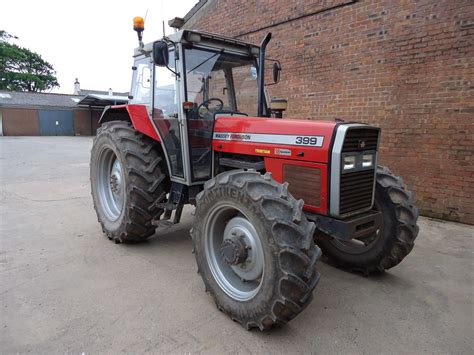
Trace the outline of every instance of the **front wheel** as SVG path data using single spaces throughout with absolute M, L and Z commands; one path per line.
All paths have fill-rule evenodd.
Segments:
M 315 235 L 315 240 L 325 254 L 340 267 L 353 271 L 358 271 L 368 274 L 375 272 L 380 272 L 398 265 L 413 249 L 414 241 L 418 234 L 419 229 L 417 225 L 418 209 L 413 206 L 413 194 L 405 190 L 402 179 L 392 174 L 388 168 L 378 166 L 375 193 L 374 209 L 380 211 L 383 217 L 383 225 L 381 229 L 373 234 L 346 241 L 337 240 L 318 231 Z
M 270 173 L 263 175 L 253 171 L 233 170 L 221 174 L 206 183 L 203 191 L 198 195 L 192 235 L 197 265 L 206 287 L 214 299 L 218 308 L 248 329 L 257 327 L 261 330 L 267 329 L 276 324 L 286 323 L 302 311 L 311 302 L 313 290 L 319 279 L 319 274 L 316 269 L 316 264 L 321 252 L 311 239 L 316 225 L 307 221 L 302 211 L 303 200 L 296 201 L 288 192 L 286 184 L 280 184 L 272 180 Z

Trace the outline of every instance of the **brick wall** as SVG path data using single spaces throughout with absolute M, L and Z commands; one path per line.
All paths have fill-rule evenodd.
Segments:
M 38 111 L 35 109 L 28 109 L 10 108 L 0 107 L 0 112 L 2 116 L 3 122 L 3 135 L 8 136 L 36 136 L 40 135 L 39 118 Z
M 382 127 L 381 163 L 388 166 L 397 174 L 403 176 L 408 187 L 415 192 L 416 202 L 424 215 L 474 224 L 474 164 L 473 160 L 474 90 L 474 2 L 470 0 L 380 1 L 341 1 L 210 0 L 186 23 L 185 27 L 215 32 L 258 43 L 267 32 L 272 32 L 273 38 L 268 47 L 268 56 L 281 59 L 283 69 L 280 84 L 269 87 L 271 95 L 289 98 L 289 107 L 285 117 L 321 119 L 333 119 L 337 117 L 376 125 Z

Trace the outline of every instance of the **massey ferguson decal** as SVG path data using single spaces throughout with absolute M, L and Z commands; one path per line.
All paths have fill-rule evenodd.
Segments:
M 214 132 L 214 139 L 227 140 L 247 141 L 251 141 L 251 135 L 247 134 L 229 133 L 220 133 L 216 132 L 215 134 Z
M 274 134 L 268 134 L 246 133 L 245 134 L 228 132 L 214 132 L 213 138 L 216 140 L 237 141 L 257 143 L 265 143 L 285 145 L 295 145 L 315 147 L 322 147 L 324 138 L 323 136 L 302 136 L 296 135 Z

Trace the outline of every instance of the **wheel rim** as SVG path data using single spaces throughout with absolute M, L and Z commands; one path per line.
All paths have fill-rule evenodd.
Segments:
M 122 166 L 114 151 L 109 147 L 104 147 L 99 154 L 98 163 L 97 189 L 99 197 L 99 202 L 107 218 L 112 221 L 116 221 L 120 216 L 123 209 L 125 191 L 123 172 Z
M 246 301 L 252 299 L 259 292 L 263 280 L 264 270 L 264 255 L 262 246 L 257 231 L 248 218 L 241 210 L 234 206 L 227 204 L 219 204 L 210 211 L 208 220 L 205 226 L 205 252 L 209 267 L 216 282 L 223 291 L 232 298 L 239 301 Z M 230 265 L 225 261 L 221 253 L 221 249 L 223 241 L 238 237 L 245 243 L 247 256 L 245 261 L 236 265 Z
M 336 239 L 335 238 L 331 239 L 331 243 L 338 249 L 346 253 L 351 254 L 362 254 L 368 251 L 374 247 L 383 235 L 383 222 L 381 228 L 372 234 L 360 237 L 345 241 Z M 374 210 L 382 212 L 380 204 L 376 200 L 374 206 Z

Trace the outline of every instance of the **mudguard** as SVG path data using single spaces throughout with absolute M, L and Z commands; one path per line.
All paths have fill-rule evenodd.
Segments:
M 99 120 L 99 125 L 106 122 L 117 120 L 126 121 L 130 121 L 135 129 L 157 141 L 161 141 L 159 137 L 148 113 L 146 105 L 132 104 L 128 104 L 126 105 L 121 105 L 107 106 L 104 110 Z

